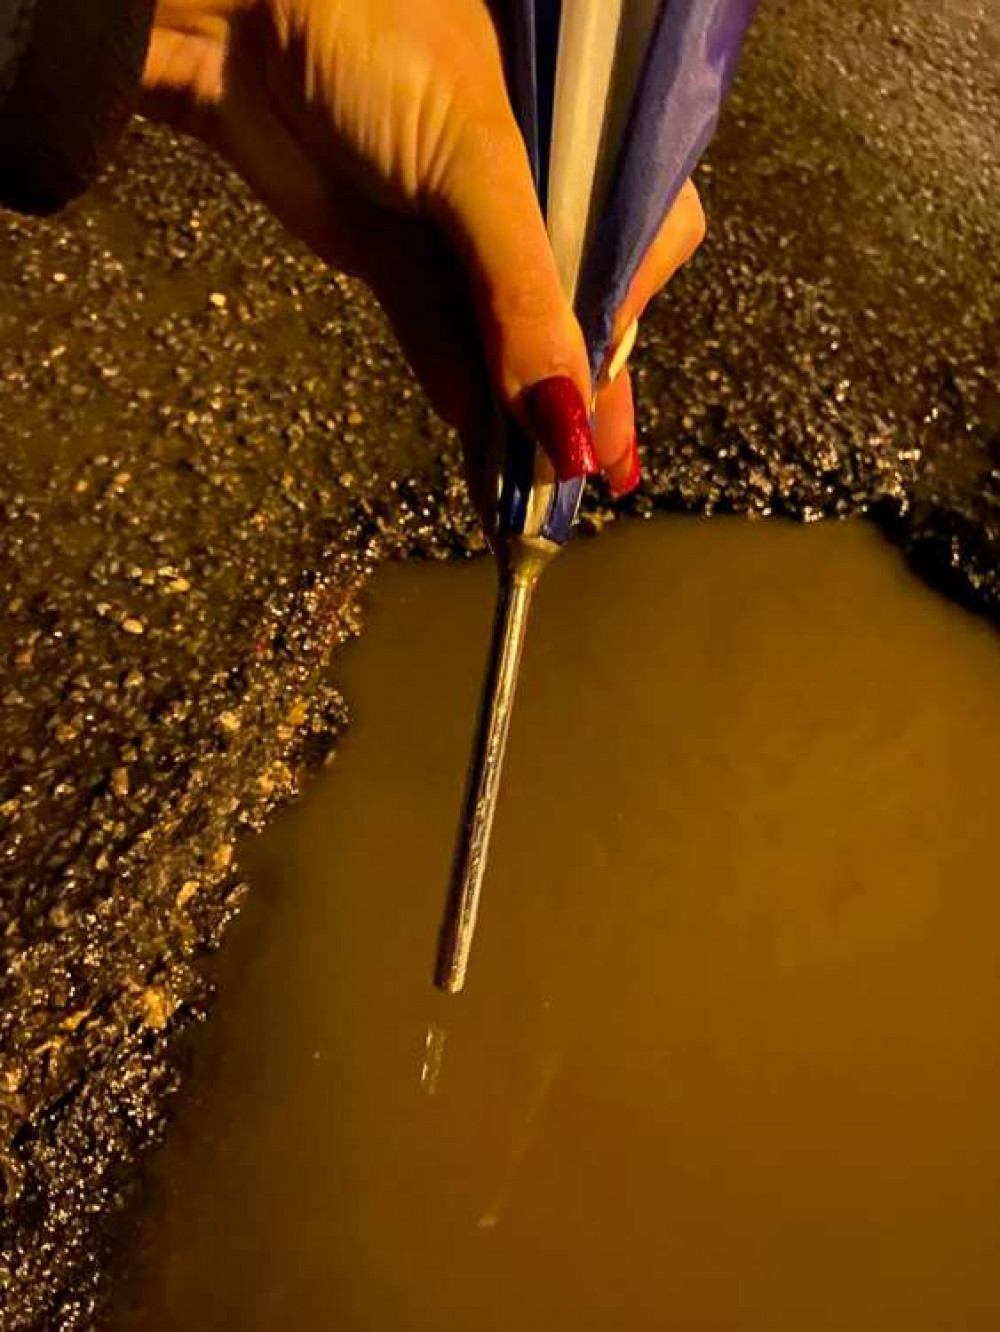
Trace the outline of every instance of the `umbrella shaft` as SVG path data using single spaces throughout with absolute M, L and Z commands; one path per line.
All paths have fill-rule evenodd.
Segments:
M 539 563 L 530 560 L 524 568 L 513 567 L 503 570 L 480 717 L 466 791 L 463 817 L 450 890 L 440 937 L 436 981 L 438 987 L 456 994 L 464 985 L 487 858 L 511 716 L 530 609 L 540 569 Z

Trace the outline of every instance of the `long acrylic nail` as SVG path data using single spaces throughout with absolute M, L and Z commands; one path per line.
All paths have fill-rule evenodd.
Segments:
M 525 418 L 532 435 L 551 460 L 559 480 L 564 481 L 595 474 L 599 471 L 587 409 L 583 399 L 573 380 L 566 376 L 555 376 L 540 382 L 525 392 L 522 400 Z
M 603 377 L 603 382 L 607 385 L 613 384 L 625 366 L 634 348 L 638 331 L 638 321 L 633 319 L 626 329 L 617 345 L 613 349 Z
M 609 489 L 613 498 L 620 499 L 634 491 L 638 486 L 641 480 L 641 466 L 638 451 L 637 434 L 633 432 L 628 458 L 628 469 L 622 476 L 614 481 L 609 481 Z

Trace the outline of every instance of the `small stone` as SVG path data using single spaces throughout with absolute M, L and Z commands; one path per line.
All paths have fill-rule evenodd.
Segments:
M 129 794 L 129 777 L 127 767 L 121 766 L 116 768 L 112 771 L 111 780 L 111 787 L 114 794 L 119 797 L 123 797 Z
M 300 698 L 293 702 L 286 715 L 287 724 L 293 727 L 300 727 L 305 721 L 308 715 L 308 708 L 305 700 Z
M 183 909 L 196 895 L 199 889 L 199 884 L 197 880 L 191 879 L 182 884 L 175 898 L 175 903 L 178 908 Z
M 276 760 L 260 773 L 257 779 L 258 790 L 266 797 L 270 797 L 275 791 L 283 787 L 290 788 L 292 784 L 292 774 L 287 764 L 280 760 Z
M 221 728 L 228 733 L 232 733 L 240 729 L 240 720 L 238 715 L 232 711 L 225 711 L 219 715 L 218 721 Z
M 355 408 L 348 412 L 346 419 L 348 425 L 353 426 L 360 426 L 364 421 L 364 416 L 360 411 Z
M 222 871 L 228 869 L 232 861 L 234 849 L 232 843 L 224 843 L 217 848 L 212 858 L 212 865 L 215 870 Z
M 124 632 L 136 636 L 144 634 L 145 630 L 145 625 L 140 619 L 133 617 L 126 617 L 122 622 L 121 626 Z
M 0 1090 L 8 1094 L 13 1094 L 19 1091 L 25 1080 L 25 1070 L 22 1066 L 9 1065 L 0 1072 Z
M 149 986 L 143 992 L 141 998 L 143 1021 L 150 1028 L 158 1031 L 163 1030 L 178 1007 L 178 1002 L 170 990 L 164 986 Z
M 212 292 L 209 297 L 210 304 L 217 309 L 225 309 L 227 305 L 227 296 L 221 292 Z
M 80 730 L 79 726 L 72 721 L 68 721 L 57 718 L 53 724 L 53 732 L 58 743 L 63 744 L 67 744 L 79 738 Z

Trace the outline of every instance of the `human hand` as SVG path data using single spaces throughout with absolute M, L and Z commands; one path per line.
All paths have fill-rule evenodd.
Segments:
M 604 470 L 613 493 L 624 493 L 639 482 L 632 397 L 628 371 L 598 385 L 593 437 L 586 424 L 593 393 L 582 335 L 559 284 L 523 145 L 507 96 L 498 37 L 484 0 L 159 0 L 146 70 L 145 84 L 162 114 L 220 149 L 279 218 L 329 263 L 368 281 L 386 311 L 405 352 L 437 411 L 462 432 L 471 472 L 476 472 L 492 388 L 544 449 L 561 478 Z M 663 226 L 620 310 L 615 335 L 621 339 L 657 289 L 694 253 L 705 231 L 696 190 L 688 184 Z

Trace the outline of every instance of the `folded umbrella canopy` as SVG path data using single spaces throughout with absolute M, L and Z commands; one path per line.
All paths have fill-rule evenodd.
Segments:
M 595 384 L 608 355 L 616 312 L 668 212 L 712 137 L 756 0 L 509 0 L 499 6 L 512 100 L 524 136 L 561 280 L 583 329 Z M 501 585 L 479 728 L 471 767 L 451 889 L 440 941 L 436 982 L 455 992 L 464 984 L 498 790 L 513 698 L 531 599 L 540 571 L 571 534 L 585 481 L 556 482 L 546 459 L 514 424 L 507 424 L 494 545 L 499 561 Z

